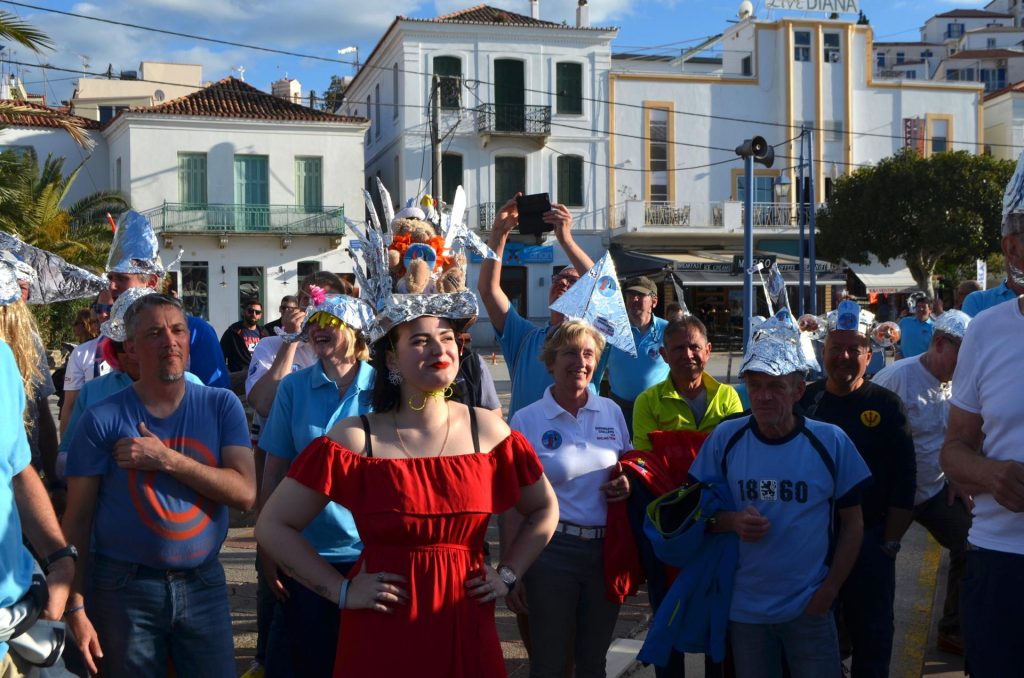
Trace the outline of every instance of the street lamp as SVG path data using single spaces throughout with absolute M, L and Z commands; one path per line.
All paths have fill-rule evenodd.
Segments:
M 777 203 L 788 203 L 790 198 L 792 183 L 785 173 L 782 173 L 776 177 L 773 184 L 774 195 Z
M 337 51 L 339 55 L 355 54 L 354 72 L 358 72 L 360 66 L 357 46 L 348 46 Z
M 743 350 L 745 355 L 751 335 L 751 321 L 754 309 L 753 286 L 753 231 L 754 161 L 768 168 L 772 167 L 775 155 L 773 147 L 769 145 L 763 137 L 755 136 L 746 140 L 735 149 L 736 154 L 744 159 L 745 190 L 744 195 L 744 253 L 743 266 L 744 270 L 743 321 Z

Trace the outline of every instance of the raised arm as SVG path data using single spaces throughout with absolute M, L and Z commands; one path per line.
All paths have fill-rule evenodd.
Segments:
M 510 233 L 518 224 L 518 212 L 516 198 L 522 194 L 517 193 L 515 197 L 507 201 L 499 210 L 494 219 L 488 244 L 498 257 L 497 261 L 485 257 L 481 265 L 478 282 L 478 289 L 482 302 L 488 313 L 490 321 L 496 332 L 503 333 L 510 302 L 500 285 L 502 265 L 501 260 L 506 242 Z
M 567 207 L 557 203 L 552 205 L 552 210 L 544 215 L 543 220 L 554 226 L 554 234 L 560 245 L 577 272 L 582 275 L 593 267 L 593 262 L 583 249 L 573 240 L 571 228 L 574 219 Z

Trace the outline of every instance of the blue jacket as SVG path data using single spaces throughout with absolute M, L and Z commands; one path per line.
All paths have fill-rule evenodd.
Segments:
M 735 511 L 733 500 L 725 481 L 720 478 L 712 478 L 697 487 L 690 485 L 663 496 L 649 504 L 644 529 L 659 560 L 682 569 L 659 607 L 638 658 L 642 662 L 666 667 L 672 650 L 705 653 L 715 662 L 723 661 L 725 654 L 725 641 L 735 572 L 738 561 L 738 536 L 730 533 L 710 533 L 705 524 L 717 511 Z

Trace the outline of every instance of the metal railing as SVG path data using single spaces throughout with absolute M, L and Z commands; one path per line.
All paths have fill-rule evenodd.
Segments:
M 240 233 L 294 235 L 329 235 L 338 236 L 345 235 L 344 207 L 332 207 L 312 208 L 298 206 L 276 205 L 208 204 L 199 205 L 176 203 L 165 203 L 159 207 L 148 210 L 143 213 L 150 221 L 156 232 L 177 233 Z
M 744 215 L 742 203 L 738 201 L 684 203 L 657 201 L 629 201 L 609 207 L 611 228 L 632 228 L 641 227 L 695 229 L 724 229 L 730 231 L 742 230 Z M 755 202 L 753 206 L 753 225 L 755 229 L 779 231 L 797 227 L 799 215 L 802 209 L 805 223 L 809 223 L 811 207 L 785 203 Z
M 484 134 L 539 136 L 550 136 L 551 120 L 551 106 L 508 104 L 484 104 L 474 109 L 477 133 Z

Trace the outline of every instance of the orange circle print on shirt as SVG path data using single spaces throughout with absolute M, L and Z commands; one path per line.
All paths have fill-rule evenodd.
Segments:
M 201 533 L 211 522 L 211 507 L 208 499 L 196 493 L 196 502 L 188 509 L 183 511 L 172 511 L 163 506 L 156 495 L 154 485 L 157 475 L 156 471 L 140 471 L 133 469 L 128 472 L 129 488 L 132 502 L 143 524 L 154 533 L 165 538 L 178 541 L 190 539 Z M 166 446 L 209 466 L 216 466 L 217 460 L 206 445 L 192 437 L 177 437 L 161 441 Z

